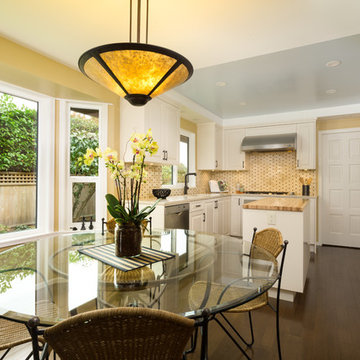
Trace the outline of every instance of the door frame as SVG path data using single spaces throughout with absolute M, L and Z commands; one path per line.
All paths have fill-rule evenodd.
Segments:
M 320 130 L 318 133 L 318 178 L 318 226 L 318 245 L 322 246 L 323 244 L 323 188 L 322 184 L 324 167 L 322 153 L 321 151 L 323 146 L 324 139 L 323 135 L 332 134 L 337 134 L 355 132 L 360 132 L 360 127 L 356 127 L 354 128 L 346 128 L 326 130 Z

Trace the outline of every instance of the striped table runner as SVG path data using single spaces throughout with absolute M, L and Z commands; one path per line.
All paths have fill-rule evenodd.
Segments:
M 81 253 L 91 257 L 113 267 L 126 272 L 132 270 L 143 267 L 150 264 L 160 261 L 169 259 L 175 257 L 175 254 L 170 253 L 148 248 L 149 247 L 142 247 L 142 252 L 140 256 L 132 258 L 122 258 L 115 256 L 115 243 L 103 245 L 80 249 L 78 251 Z

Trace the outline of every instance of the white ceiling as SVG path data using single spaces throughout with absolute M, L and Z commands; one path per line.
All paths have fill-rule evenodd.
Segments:
M 360 55 L 360 37 L 352 35 L 360 34 L 360 0 L 225 0 L 221 2 L 213 0 L 150 0 L 149 29 L 149 43 L 175 50 L 189 59 L 194 66 L 195 72 L 192 78 L 177 91 L 221 118 L 226 119 L 263 114 L 360 103 L 360 87 L 357 74 Z M 23 45 L 75 69 L 80 55 L 90 48 L 108 43 L 128 41 L 129 13 L 129 0 L 64 0 L 60 2 L 52 0 L 0 0 L 0 35 Z M 325 68 L 325 62 L 335 59 L 341 60 L 342 64 L 336 68 Z M 218 81 L 225 81 L 228 86 L 218 87 L 214 84 Z M 330 89 L 336 89 L 337 93 L 330 95 L 324 93 Z

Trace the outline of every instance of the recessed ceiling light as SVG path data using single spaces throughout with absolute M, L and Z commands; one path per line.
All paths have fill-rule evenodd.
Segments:
M 328 89 L 327 91 L 326 89 L 326 94 L 335 94 L 336 93 L 336 89 Z
M 247 104 L 247 103 L 243 101 L 238 104 L 241 106 L 246 106 Z
M 221 87 L 223 87 L 227 85 L 227 83 L 223 81 L 218 81 L 217 83 L 216 81 L 216 86 Z
M 333 61 L 329 61 L 325 64 L 326 66 L 327 67 L 336 67 L 340 65 L 341 63 L 341 61 L 339 60 L 331 60 Z

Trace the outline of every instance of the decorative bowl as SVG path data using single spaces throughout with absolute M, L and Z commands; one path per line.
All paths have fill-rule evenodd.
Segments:
M 155 197 L 159 199 L 165 199 L 170 195 L 171 191 L 171 189 L 165 188 L 162 188 L 158 189 L 153 189 L 152 192 Z

